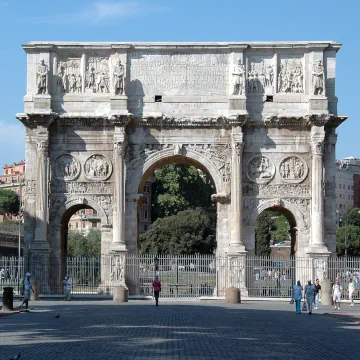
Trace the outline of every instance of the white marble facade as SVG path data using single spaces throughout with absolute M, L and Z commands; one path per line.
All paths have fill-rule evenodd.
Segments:
M 256 218 L 261 211 L 271 208 L 281 209 L 292 218 L 296 254 L 300 256 L 326 255 L 335 252 L 335 129 L 345 118 L 337 115 L 337 98 L 335 92 L 335 74 L 336 54 L 342 45 L 332 42 L 211 43 L 32 43 L 23 46 L 27 56 L 27 92 L 24 98 L 25 110 L 16 116 L 26 127 L 26 182 L 32 185 L 26 195 L 25 208 L 26 219 L 25 238 L 27 251 L 65 255 L 64 235 L 66 219 L 73 210 L 82 206 L 93 207 L 100 215 L 102 226 L 102 252 L 136 252 L 138 234 L 137 213 L 143 190 L 143 184 L 155 169 L 167 163 L 191 163 L 207 172 L 215 183 L 216 193 L 213 197 L 218 209 L 217 234 L 218 254 L 253 254 L 255 246 L 254 229 Z

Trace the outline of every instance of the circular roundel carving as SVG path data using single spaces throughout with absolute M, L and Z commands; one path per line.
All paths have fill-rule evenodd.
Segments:
M 246 173 L 249 179 L 254 182 L 258 184 L 265 184 L 271 181 L 275 174 L 275 166 L 273 162 L 268 158 L 262 155 L 255 155 L 249 159 L 246 169 Z
M 286 156 L 288 157 L 283 158 L 279 164 L 279 172 L 281 177 L 284 182 L 289 183 L 300 183 L 306 179 L 308 172 L 308 167 L 305 161 L 301 157 L 296 155 Z
M 56 179 L 61 180 L 70 181 L 75 179 L 79 176 L 81 168 L 80 163 L 75 157 L 69 154 L 62 154 L 55 158 L 54 165 L 52 170 Z
M 90 180 L 102 181 L 108 179 L 112 172 L 112 164 L 109 158 L 104 155 L 100 154 L 93 154 L 85 161 L 84 168 L 85 177 Z

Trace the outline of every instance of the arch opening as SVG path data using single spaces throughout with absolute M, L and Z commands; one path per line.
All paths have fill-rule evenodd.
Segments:
M 138 192 L 141 196 L 137 211 L 137 222 L 138 228 L 137 249 L 141 251 L 140 236 L 149 230 L 151 224 L 158 218 L 162 218 L 178 214 L 174 210 L 173 213 L 170 205 L 168 213 L 160 212 L 157 210 L 161 207 L 158 200 L 160 196 L 170 194 L 169 199 L 174 193 L 167 189 L 162 194 L 164 177 L 159 180 L 156 175 L 167 173 L 171 175 L 177 175 L 190 172 L 197 179 L 197 183 L 194 179 L 193 187 L 189 188 L 189 198 L 184 197 L 190 204 L 188 208 L 180 206 L 178 211 L 194 210 L 200 207 L 204 213 L 206 218 L 209 218 L 211 231 L 212 243 L 216 245 L 216 207 L 211 199 L 211 195 L 216 193 L 216 182 L 211 175 L 209 170 L 200 162 L 188 157 L 176 155 L 178 156 L 167 156 L 147 166 L 140 179 L 139 178 Z M 185 182 L 190 187 L 191 179 L 185 180 L 181 177 L 176 185 L 179 187 L 179 199 L 184 194 L 183 187 Z M 202 200 L 200 194 L 206 194 Z M 198 202 L 199 206 L 193 206 Z
M 290 210 L 283 206 L 279 205 L 273 205 L 268 207 L 267 207 L 260 212 L 256 220 L 255 237 L 255 245 L 256 253 L 258 254 L 260 246 L 262 248 L 260 252 L 268 253 L 270 255 L 288 259 L 291 256 L 295 256 L 297 248 L 297 232 L 298 230 L 296 220 L 294 214 Z M 270 249 L 264 250 L 264 242 L 268 243 Z M 266 236 L 266 242 L 265 237 L 266 226 L 268 226 L 268 230 Z

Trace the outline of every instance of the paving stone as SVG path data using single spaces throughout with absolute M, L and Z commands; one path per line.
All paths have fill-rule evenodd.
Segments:
M 306 314 L 297 315 L 293 306 L 286 303 L 256 302 L 231 305 L 221 303 L 179 302 L 163 301 L 159 307 L 155 307 L 153 302 L 135 301 L 120 305 L 114 305 L 108 301 L 77 302 L 44 301 L 31 304 L 35 307 L 30 313 L 22 313 L 0 318 L 0 359 L 7 359 L 21 351 L 23 360 L 60 359 L 76 360 L 109 359 L 169 359 L 174 360 L 231 359 L 314 359 L 314 347 L 318 345 L 319 352 L 315 357 L 321 359 L 358 359 L 357 347 L 358 327 L 345 325 L 343 320 L 322 314 L 330 312 L 331 308 L 325 308 L 310 316 Z M 358 311 L 349 308 L 348 312 L 358 317 Z M 54 317 L 60 313 L 59 319 Z

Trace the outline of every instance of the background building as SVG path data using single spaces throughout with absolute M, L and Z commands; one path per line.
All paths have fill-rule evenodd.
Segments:
M 336 205 L 338 217 L 338 220 L 347 213 L 348 210 L 354 207 L 360 207 L 360 159 L 352 157 L 347 157 L 336 162 L 337 167 L 335 183 L 336 183 Z
M 3 167 L 3 175 L 0 176 L 0 189 L 6 189 L 11 190 L 17 193 L 20 199 L 21 206 L 23 205 L 24 195 L 24 189 L 25 167 L 25 162 L 24 160 L 14 163 L 9 165 L 5 164 Z M 0 222 L 7 220 L 15 220 L 17 219 L 10 215 L 0 215 Z

